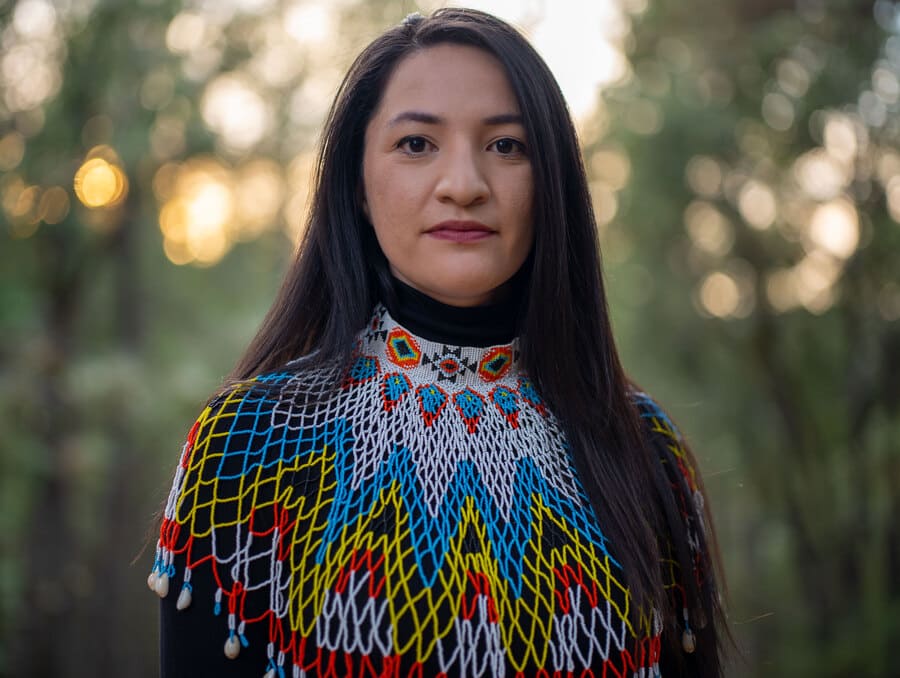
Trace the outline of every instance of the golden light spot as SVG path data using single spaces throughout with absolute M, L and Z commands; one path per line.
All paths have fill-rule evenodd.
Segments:
M 75 192 L 80 201 L 89 208 L 101 208 L 113 206 L 121 202 L 127 193 L 128 187 L 127 179 L 120 168 L 101 157 L 94 157 L 85 161 L 75 174 L 74 183 Z
M 841 259 L 845 259 L 851 256 L 857 249 L 860 236 L 858 215 L 854 206 L 846 200 L 836 200 L 817 207 L 811 218 L 809 235 L 814 243 L 832 255 Z
M 62 221 L 68 214 L 70 207 L 70 202 L 68 192 L 63 188 L 59 186 L 53 186 L 46 190 L 41 197 L 38 207 L 38 217 L 47 224 L 56 224 Z
M 19 198 L 20 193 L 25 190 L 26 185 L 22 178 L 17 175 L 13 174 L 0 178 L 0 199 L 3 209 L 8 215 L 12 215 Z
M 740 288 L 734 278 L 727 273 L 719 271 L 708 275 L 701 284 L 699 292 L 699 301 L 703 310 L 710 315 L 721 318 L 731 316 L 739 307 L 741 300 Z
M 233 182 L 229 171 L 215 160 L 208 158 L 196 158 L 181 166 L 170 165 L 160 170 L 154 178 L 154 189 L 158 195 L 169 196 L 160 209 L 159 223 L 164 239 L 163 246 L 167 257 L 174 263 L 180 265 L 191 263 L 208 266 L 217 263 L 231 247 L 236 230 Z
M 20 133 L 13 131 L 0 138 L 0 171 L 10 171 L 16 168 L 21 162 L 24 156 L 25 148 L 25 139 Z
M 186 242 L 189 221 L 188 206 L 185 200 L 179 198 L 166 203 L 162 208 L 160 212 L 160 229 L 166 239 L 175 242 L 182 243 Z
M 177 265 L 185 265 L 193 262 L 193 257 L 187 248 L 184 242 L 168 238 L 164 238 L 163 245 L 164 253 L 171 262 Z
M 187 249 L 199 265 L 211 266 L 222 259 L 230 247 L 230 243 L 224 229 L 218 224 L 206 221 L 193 221 L 188 224 L 186 244 Z
M 774 222 L 777 214 L 777 207 L 774 193 L 767 185 L 755 180 L 748 180 L 741 189 L 738 198 L 738 207 L 741 215 L 748 224 L 754 228 L 760 230 L 768 229 Z
M 284 200 L 285 184 L 279 165 L 271 160 L 259 159 L 249 163 L 240 169 L 235 184 L 236 205 L 240 226 L 235 236 L 241 240 L 249 240 L 259 236 L 265 230 L 272 227 Z
M 36 186 L 29 186 L 19 177 L 14 175 L 10 178 L 4 176 L 2 184 L 2 199 L 3 209 L 9 217 L 8 222 L 10 235 L 15 238 L 27 238 L 35 233 L 40 224 L 40 220 L 37 216 L 36 211 L 40 193 L 40 188 Z
M 13 218 L 30 218 L 37 205 L 37 201 L 40 191 L 39 186 L 29 186 L 20 191 L 12 205 L 10 213 Z

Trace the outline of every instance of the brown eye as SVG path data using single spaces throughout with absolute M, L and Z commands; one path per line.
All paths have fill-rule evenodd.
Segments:
M 493 145 L 497 152 L 502 155 L 510 155 L 520 153 L 524 153 L 524 147 L 522 143 L 512 138 L 502 138 L 493 143 Z
M 429 143 L 425 138 L 418 136 L 409 136 L 411 137 L 406 137 L 399 142 L 398 147 L 410 154 L 415 155 L 425 153 L 428 149 Z

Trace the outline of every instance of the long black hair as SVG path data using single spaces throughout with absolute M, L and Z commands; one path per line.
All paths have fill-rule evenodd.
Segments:
M 660 472 L 660 458 L 647 442 L 613 339 L 602 276 L 596 226 L 577 136 L 562 93 L 545 63 L 520 33 L 501 20 L 479 11 L 447 8 L 424 17 L 415 14 L 375 39 L 356 59 L 342 83 L 325 124 L 319 152 L 309 221 L 299 251 L 264 322 L 231 376 L 242 381 L 312 353 L 321 362 L 347 358 L 381 291 L 389 287 L 389 269 L 362 208 L 362 162 L 366 127 L 398 62 L 416 51 L 446 43 L 477 47 L 501 62 L 519 105 L 528 142 L 534 183 L 533 216 L 535 237 L 525 284 L 526 297 L 519 330 L 523 364 L 567 431 L 577 470 L 627 580 L 635 617 L 655 607 L 674 631 L 676 612 L 665 592 L 661 566 L 660 535 L 668 535 L 690 600 L 701 618 L 718 618 L 719 607 L 710 572 L 703 587 L 694 583 L 694 560 L 688 547 L 688 531 L 669 479 Z M 707 625 L 694 659 L 697 676 L 721 675 L 716 624 Z M 669 633 L 664 635 L 680 656 L 680 635 Z

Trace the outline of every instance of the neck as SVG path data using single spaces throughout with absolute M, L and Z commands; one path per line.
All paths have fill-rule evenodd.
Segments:
M 503 300 L 486 305 L 470 307 L 459 307 L 447 305 L 392 277 L 391 288 L 383 293 L 384 303 L 393 318 L 416 335 L 431 341 L 461 346 L 486 347 L 510 342 L 517 334 L 519 314 L 522 304 L 522 286 L 513 282 L 510 291 Z

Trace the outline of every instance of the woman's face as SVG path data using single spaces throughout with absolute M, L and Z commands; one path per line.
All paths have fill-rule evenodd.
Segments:
M 472 47 L 447 44 L 427 48 L 401 60 L 388 81 L 379 106 L 366 127 L 363 163 L 364 208 L 395 277 L 442 302 L 457 306 L 479 305 L 495 300 L 524 262 L 533 244 L 532 199 L 534 182 L 520 109 L 500 62 L 486 52 Z

